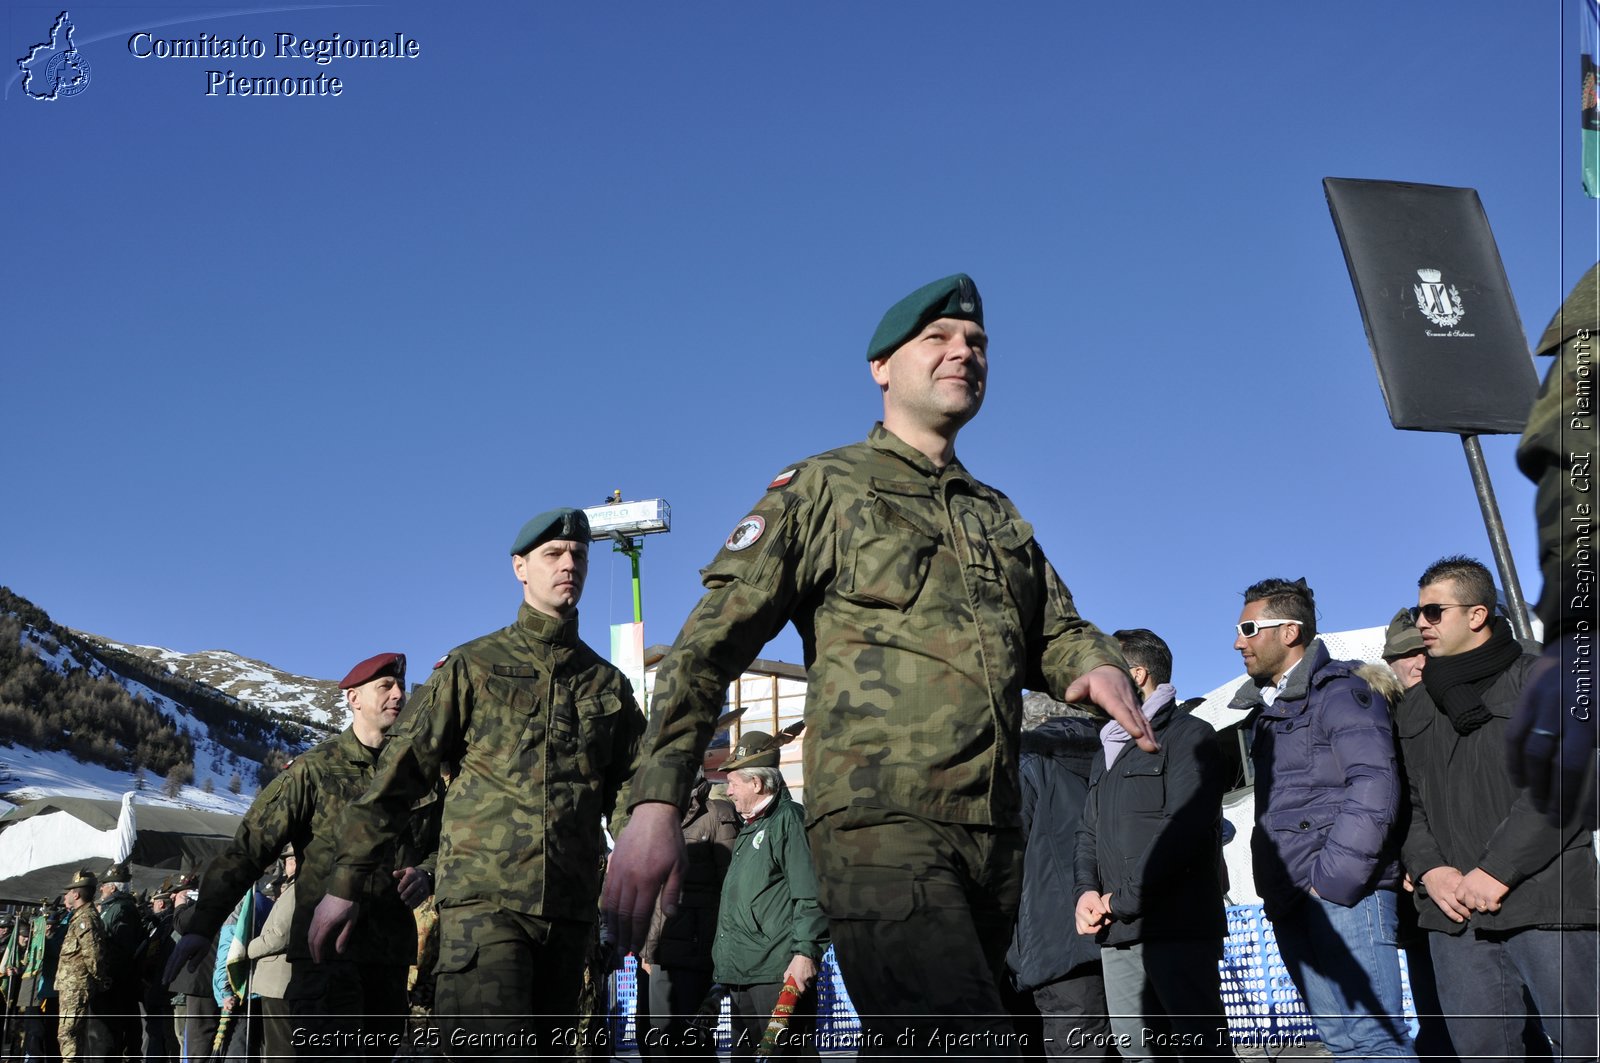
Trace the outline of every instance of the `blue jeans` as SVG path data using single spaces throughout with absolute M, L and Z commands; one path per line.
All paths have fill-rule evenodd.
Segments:
M 1404 1014 L 1396 933 L 1397 927 L 1396 894 L 1380 888 L 1348 908 L 1311 895 L 1273 927 L 1281 956 L 1303 999 L 1324 1045 L 1339 1059 L 1362 1059 L 1413 1055 Z
M 1477 935 L 1470 927 L 1461 934 L 1431 933 L 1429 942 L 1451 1038 L 1460 1056 L 1520 1057 L 1525 1016 L 1524 986 L 1531 996 L 1556 1057 L 1571 1060 L 1595 1060 L 1597 1051 L 1596 1009 L 1600 940 L 1595 930 L 1543 930 L 1531 928 L 1509 933 Z

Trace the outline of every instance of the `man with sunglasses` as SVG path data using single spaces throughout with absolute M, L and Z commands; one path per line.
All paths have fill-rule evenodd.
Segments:
M 1357 673 L 1361 662 L 1334 660 L 1316 635 L 1314 594 L 1304 580 L 1268 579 L 1246 589 L 1234 647 L 1241 652 L 1248 676 L 1229 706 L 1251 713 L 1251 755 L 1255 770 L 1256 824 L 1252 839 L 1254 878 L 1285 964 L 1326 1047 L 1340 1060 L 1411 1055 L 1403 1010 L 1396 931 L 1401 778 L 1387 703 Z
M 1422 574 L 1415 616 L 1429 659 L 1421 681 L 1403 699 L 1397 721 L 1410 789 L 1412 818 L 1402 857 L 1418 886 L 1419 923 L 1432 934 L 1430 948 L 1451 1039 L 1461 1057 L 1513 1058 L 1521 1054 L 1527 991 L 1557 1057 L 1594 1059 L 1596 1049 L 1597 880 L 1591 833 L 1577 825 L 1553 826 L 1535 806 L 1528 792 L 1512 783 L 1504 756 L 1508 722 L 1536 656 L 1526 653 L 1494 610 L 1495 588 L 1487 568 L 1473 559 L 1453 555 L 1434 563 Z

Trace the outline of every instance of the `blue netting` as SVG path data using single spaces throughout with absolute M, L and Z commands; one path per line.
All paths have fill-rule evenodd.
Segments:
M 1228 932 L 1220 965 L 1221 992 L 1232 1035 L 1240 1044 L 1264 1046 L 1316 1042 L 1316 1030 L 1278 952 L 1275 936 L 1261 905 L 1232 906 L 1227 909 Z M 818 977 L 818 1042 L 823 1049 L 855 1047 L 862 1028 L 830 949 L 823 958 Z M 630 956 L 615 977 L 613 1028 L 619 1031 L 618 1044 L 635 1046 L 634 1011 L 636 992 L 634 959 Z M 1404 1011 L 1414 1036 L 1416 1031 L 1415 1011 L 1404 953 L 1400 957 Z M 727 1000 L 723 999 L 717 1029 L 718 1047 L 725 1050 L 732 1044 Z

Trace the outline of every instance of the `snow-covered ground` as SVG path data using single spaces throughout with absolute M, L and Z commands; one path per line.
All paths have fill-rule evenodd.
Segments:
M 24 801 L 49 796 L 73 796 L 117 800 L 125 793 L 137 787 L 133 774 L 79 761 L 64 751 L 42 751 L 20 746 L 0 746 L 0 813 Z M 178 799 L 168 799 L 161 793 L 162 779 L 147 777 L 138 801 L 145 804 L 184 807 L 241 815 L 248 809 L 255 792 L 253 781 L 238 796 L 226 790 L 227 778 L 197 767 L 196 784 L 183 786 Z M 211 779 L 215 792 L 208 794 L 203 789 L 207 777 Z
M 209 737 L 208 729 L 174 700 L 108 668 L 91 656 L 74 654 L 68 643 L 24 625 L 20 636 L 23 647 L 55 672 L 83 669 L 89 676 L 111 678 L 136 698 L 147 703 L 193 741 L 195 782 L 182 788 L 175 802 L 162 796 L 164 778 L 146 771 L 140 798 L 154 804 L 169 803 L 222 812 L 243 813 L 257 790 L 256 778 L 259 763 L 237 755 Z M 66 795 L 115 799 L 138 786 L 134 774 L 78 761 L 65 751 L 45 751 L 0 745 L 0 799 L 9 799 L 10 803 L 46 796 Z M 241 792 L 233 795 L 228 788 L 234 774 L 239 775 Z M 145 647 L 144 657 L 172 652 Z M 306 694 L 314 693 L 313 680 L 303 683 Z M 277 711 L 281 706 L 269 702 L 265 707 Z M 243 662 L 247 659 L 225 654 L 234 661 Z M 214 792 L 205 793 L 208 780 Z M 257 669 L 272 672 L 264 664 Z M 320 714 L 326 723 L 330 714 Z M 284 673 L 272 673 L 290 680 Z M 122 646 L 132 652 L 136 647 Z

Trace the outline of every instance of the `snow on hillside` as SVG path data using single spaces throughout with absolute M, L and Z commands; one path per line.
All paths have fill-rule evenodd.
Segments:
M 183 653 L 161 647 L 122 643 L 102 636 L 79 632 L 84 637 L 116 649 L 163 664 L 169 672 L 209 686 L 278 715 L 285 715 L 297 720 L 314 722 L 327 732 L 344 727 L 344 705 L 336 682 L 299 676 L 276 669 L 265 663 L 223 650 L 208 650 L 195 653 Z
M 78 761 L 65 751 L 42 751 L 20 746 L 0 746 L 0 812 L 31 799 L 55 796 L 71 796 L 117 800 L 125 793 L 139 788 L 133 774 Z M 254 796 L 253 782 L 236 795 L 226 790 L 228 779 L 196 764 L 196 785 L 184 785 L 177 799 L 168 799 L 161 792 L 162 779 L 146 778 L 138 799 L 141 803 L 182 807 L 240 815 L 247 810 Z M 209 777 L 216 791 L 207 795 L 202 788 Z
M 209 732 L 178 703 L 138 681 L 119 675 L 91 656 L 81 657 L 52 635 L 23 624 L 20 638 L 24 648 L 52 670 L 62 674 L 80 669 L 93 678 L 111 678 L 138 699 L 150 705 L 193 741 L 195 782 L 182 788 L 180 803 L 221 811 L 244 811 L 255 792 L 259 762 L 239 756 L 209 737 Z M 13 801 L 57 794 L 118 799 L 124 792 L 138 788 L 133 774 L 79 761 L 64 751 L 41 751 L 21 746 L 0 746 L 0 795 Z M 262 707 L 301 719 L 299 709 L 316 690 L 316 680 L 297 680 L 257 662 L 247 662 L 251 667 L 239 667 L 238 672 L 261 691 L 298 689 L 287 711 L 278 703 L 257 701 Z M 145 657 L 185 657 L 155 647 L 130 647 L 107 640 L 99 640 Z M 164 779 L 145 775 L 143 792 L 158 803 Z M 235 774 L 239 777 L 241 793 L 235 796 L 228 788 Z M 246 663 L 238 655 L 215 653 L 206 655 Z M 203 792 L 208 779 L 215 793 Z

